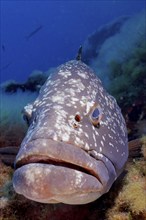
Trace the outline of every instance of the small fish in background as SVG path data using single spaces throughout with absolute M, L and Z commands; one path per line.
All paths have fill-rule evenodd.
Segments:
M 43 25 L 39 25 L 38 27 L 28 34 L 25 38 L 27 40 L 29 40 L 31 38 L 40 31 L 43 27 Z
M 2 44 L 2 50 L 4 53 L 6 49 L 4 44 Z
M 12 62 L 8 63 L 0 68 L 1 71 L 6 70 L 8 67 L 9 69 L 9 65 L 10 66 Z

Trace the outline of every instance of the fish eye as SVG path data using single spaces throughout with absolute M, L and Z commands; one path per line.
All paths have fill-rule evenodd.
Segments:
M 100 123 L 102 116 L 102 108 L 101 110 L 100 106 L 96 106 L 91 112 L 90 117 L 90 119 L 93 125 L 98 128 L 100 127 Z
M 100 110 L 97 108 L 96 107 L 92 113 L 92 118 L 94 119 L 98 119 L 100 114 Z
M 30 121 L 27 115 L 23 115 L 23 120 L 26 122 L 27 126 L 30 126 Z
M 27 126 L 30 126 L 30 124 L 32 116 L 32 105 L 29 104 L 23 108 L 22 112 L 24 121 L 26 122 Z

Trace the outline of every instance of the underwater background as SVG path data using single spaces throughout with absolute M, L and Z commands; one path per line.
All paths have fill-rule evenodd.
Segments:
M 80 45 L 86 40 L 88 36 L 102 26 L 121 16 L 133 15 L 146 7 L 144 0 L 121 0 L 73 1 L 18 1 L 10 0 L 2 1 L 0 2 L 1 6 L 1 62 L 1 81 L 12 79 L 20 81 L 26 80 L 29 74 L 35 69 L 46 71 L 51 67 L 55 67 L 65 62 L 74 58 Z M 29 35 L 40 27 L 37 33 L 29 37 Z
M 0 186 L 0 220 L 7 219 L 18 219 L 71 220 L 75 219 L 100 220 L 146 220 L 146 166 L 145 162 L 146 156 L 146 0 L 117 0 L 77 1 L 37 1 L 33 0 L 29 1 L 0 1 L 0 2 L 0 73 L 0 150 Z M 57 66 L 75 58 L 81 44 L 83 48 L 82 60 L 91 67 L 102 81 L 105 87 L 116 99 L 121 109 L 127 125 L 129 144 L 129 157 L 127 165 L 122 175 L 114 184 L 109 192 L 96 201 L 87 205 L 77 206 L 58 204 L 53 205 L 37 203 L 26 199 L 20 195 L 16 195 L 13 189 L 11 180 L 13 173 L 13 169 L 10 165 L 13 161 L 16 155 L 4 154 L 3 148 L 11 147 L 15 150 L 21 143 L 27 131 L 27 127 L 22 117 L 21 112 L 25 105 L 35 100 L 38 95 L 40 89 L 50 74 L 54 71 Z

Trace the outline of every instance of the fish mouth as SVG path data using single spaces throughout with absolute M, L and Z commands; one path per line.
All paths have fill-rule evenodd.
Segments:
M 13 185 L 16 192 L 23 195 L 27 198 L 36 201 L 44 203 L 55 203 L 78 204 L 85 204 L 95 200 L 108 190 L 109 176 L 108 170 L 103 162 L 92 157 L 86 152 L 80 148 L 68 143 L 59 142 L 49 139 L 37 139 L 32 141 L 27 144 L 26 148 L 22 145 L 18 154 L 16 158 L 15 165 L 16 169 L 14 173 L 13 180 Z

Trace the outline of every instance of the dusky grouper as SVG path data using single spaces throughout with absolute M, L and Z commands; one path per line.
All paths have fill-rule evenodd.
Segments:
M 113 183 L 122 172 L 128 157 L 128 149 L 127 132 L 124 119 L 115 99 L 110 95 L 106 91 L 103 87 L 101 82 L 92 69 L 79 60 L 72 60 L 58 67 L 55 73 L 51 74 L 41 89 L 38 97 L 33 103 L 26 106 L 23 111 L 24 116 L 29 126 L 28 131 L 22 143 L 15 161 L 15 170 L 13 178 L 13 185 L 16 192 L 32 200 L 45 203 L 85 204 L 95 200 L 110 189 Z

